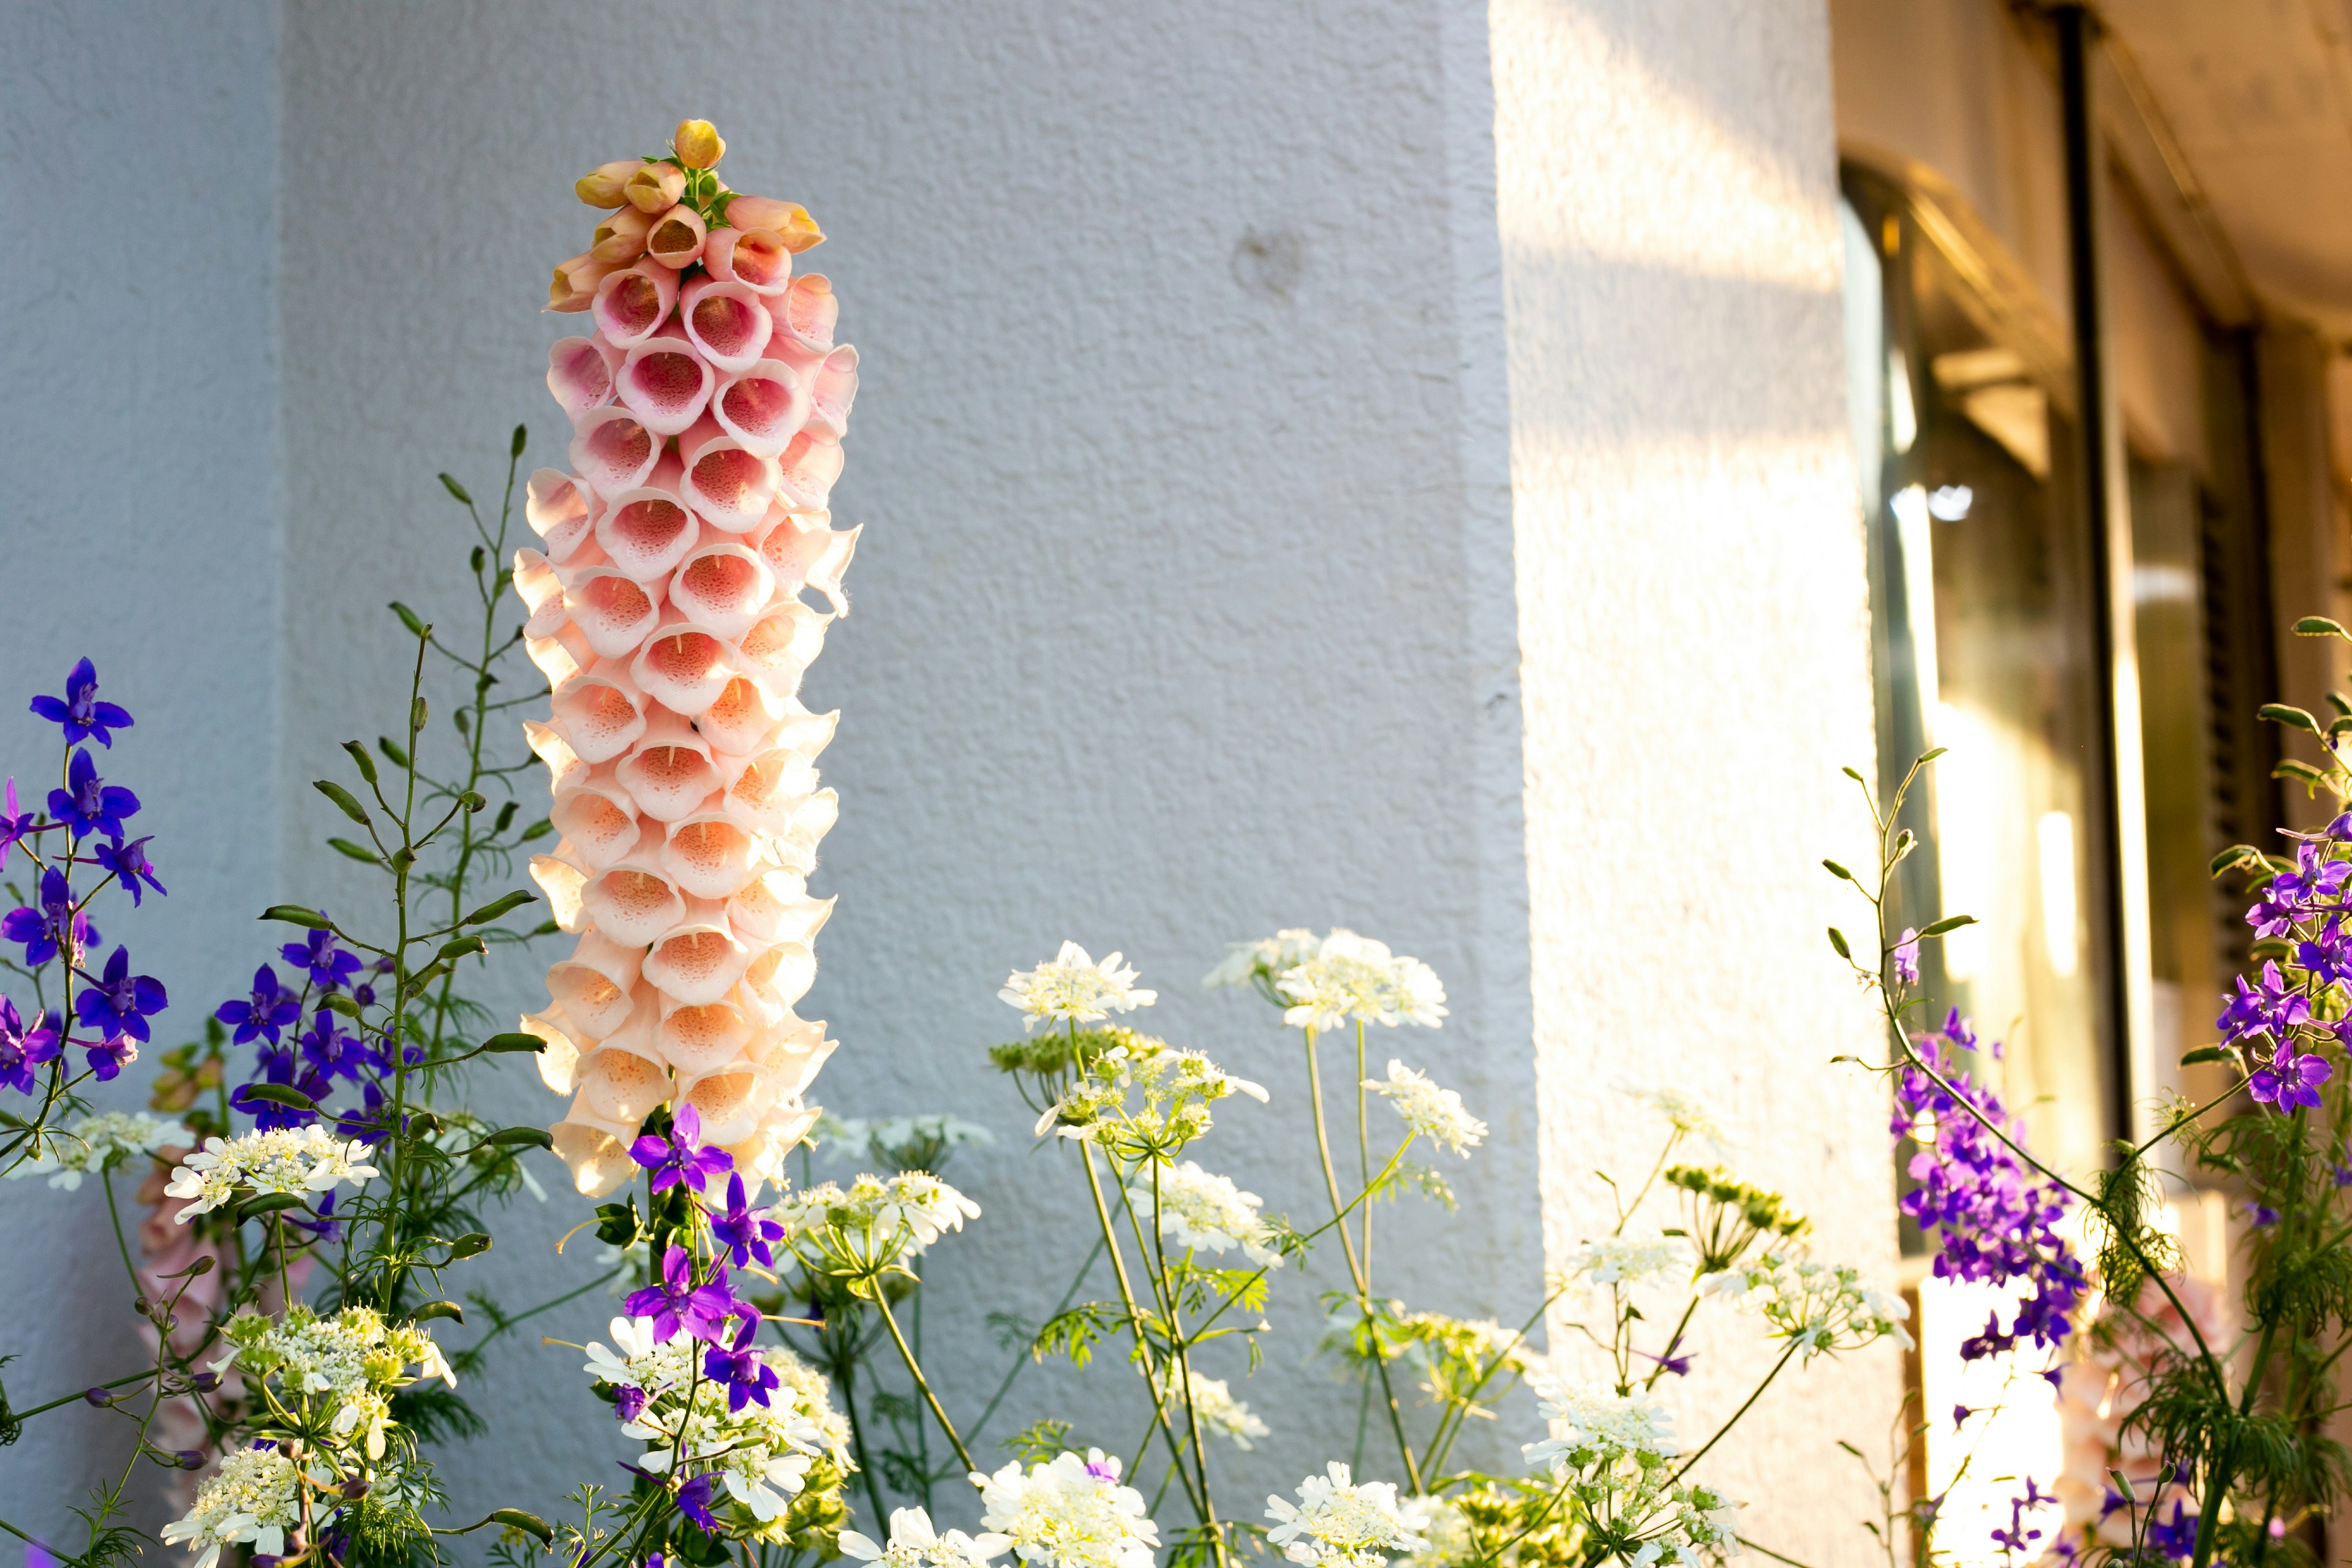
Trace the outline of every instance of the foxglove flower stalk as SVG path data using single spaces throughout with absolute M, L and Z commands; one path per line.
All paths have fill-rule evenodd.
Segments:
M 837 805 L 814 767 L 838 718 L 803 706 L 799 682 L 847 604 L 840 584 L 858 531 L 833 528 L 827 504 L 856 383 L 856 352 L 833 341 L 838 303 L 822 275 L 793 276 L 792 258 L 824 237 L 797 205 L 730 193 L 713 171 L 725 145 L 705 123 L 687 123 L 669 159 L 605 164 L 576 187 L 583 202 L 609 213 L 588 251 L 558 268 L 549 309 L 584 315 L 583 331 L 551 349 L 548 386 L 573 425 L 570 470 L 541 469 L 530 480 L 526 515 L 541 542 L 513 559 L 529 653 L 551 682 L 551 712 L 525 733 L 549 769 L 557 845 L 530 868 L 576 950 L 549 972 L 550 1005 L 521 1026 L 548 1042 L 540 1067 L 549 1089 L 573 1098 L 551 1133 L 582 1193 L 601 1197 L 637 1173 L 630 1145 L 653 1110 L 696 1111 L 703 1139 L 758 1191 L 818 1115 L 803 1097 L 835 1044 L 794 1011 L 816 971 L 812 943 L 833 907 L 805 884 Z

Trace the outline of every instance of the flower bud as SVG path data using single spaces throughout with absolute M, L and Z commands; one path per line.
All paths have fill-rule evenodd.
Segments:
M 822 242 L 824 235 L 803 206 L 798 204 L 740 195 L 729 198 L 724 220 L 729 226 L 744 230 L 765 229 L 778 234 L 787 250 L 796 255 Z
M 208 1370 L 195 1374 L 192 1380 L 193 1386 L 200 1393 L 210 1393 L 220 1385 L 220 1375 Z
M 201 1449 L 177 1450 L 174 1457 L 178 1468 L 184 1470 L 194 1471 L 203 1468 L 206 1461 L 206 1456 Z
M 583 253 L 554 268 L 547 309 L 551 311 L 575 312 L 587 310 L 593 300 L 597 285 L 615 268 L 593 258 L 593 253 Z
M 82 1396 L 89 1405 L 100 1408 L 107 1408 L 113 1403 L 115 1396 L 108 1388 L 94 1386 L 85 1390 Z
M 575 183 L 575 193 L 583 203 L 593 207 L 610 209 L 625 205 L 627 200 L 625 189 L 626 183 L 644 164 L 640 159 L 626 159 L 604 163 Z
M 673 148 L 681 163 L 690 169 L 709 169 L 721 160 L 726 145 L 709 121 L 689 120 L 679 122 L 673 140 Z
M 618 268 L 631 265 L 646 252 L 646 237 L 655 219 L 631 205 L 625 205 L 607 216 L 593 231 L 590 258 Z
M 673 268 L 684 268 L 701 256 L 707 237 L 706 221 L 690 206 L 681 204 L 667 210 L 654 221 L 646 235 L 645 247 L 652 259 Z
M 626 200 L 639 210 L 650 215 L 659 214 L 677 204 L 684 193 L 686 175 L 684 170 L 670 163 L 645 163 L 628 178 L 623 190 Z

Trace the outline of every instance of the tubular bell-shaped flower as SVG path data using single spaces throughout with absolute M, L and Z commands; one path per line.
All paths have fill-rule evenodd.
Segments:
M 726 144 L 706 121 L 687 122 L 668 159 L 604 163 L 580 183 L 581 199 L 605 214 L 558 308 L 587 312 L 550 352 L 548 388 L 572 424 L 572 471 L 533 474 L 527 515 L 544 549 L 518 552 L 514 581 L 529 612 L 529 651 L 552 686 L 548 722 L 526 726 L 550 773 L 559 844 L 530 868 L 580 948 L 549 973 L 552 1005 L 521 1026 L 551 1044 L 541 1076 L 576 1100 L 553 1135 L 582 1192 L 600 1196 L 637 1173 L 650 1152 L 670 1183 L 733 1170 L 754 1197 L 816 1114 L 799 1097 L 832 1045 L 790 1010 L 814 974 L 809 942 L 830 905 L 806 898 L 805 880 L 835 806 L 811 763 L 835 722 L 799 705 L 798 684 L 830 621 L 847 612 L 838 579 L 856 539 L 824 510 L 856 387 L 856 354 L 832 341 L 836 301 L 822 278 L 794 281 L 790 258 L 823 237 L 798 205 L 728 192 L 709 173 Z M 640 1137 L 644 1118 L 667 1107 L 678 1140 Z M 267 1030 L 271 1010 L 257 995 L 239 1026 Z

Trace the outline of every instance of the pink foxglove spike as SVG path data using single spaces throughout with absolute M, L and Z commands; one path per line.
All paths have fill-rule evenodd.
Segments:
M 761 358 L 740 372 L 719 379 L 709 410 L 720 429 L 748 450 L 763 457 L 779 457 L 805 424 L 814 405 L 800 372 L 783 359 Z
M 709 232 L 707 222 L 689 205 L 680 204 L 656 217 L 646 237 L 646 251 L 650 259 L 676 270 L 689 267 L 701 258 Z
M 846 435 L 849 413 L 857 389 L 857 352 L 853 346 L 843 345 L 831 351 L 815 369 L 810 388 L 813 408 L 809 425 L 838 441 Z
M 599 346 L 585 337 L 571 337 L 561 340 L 550 349 L 547 382 L 550 391 L 569 417 L 610 402 L 614 393 L 612 368 Z
M 602 215 L 586 251 L 560 268 L 550 299 L 557 310 L 586 310 L 593 330 L 559 342 L 548 355 L 548 389 L 573 424 L 569 471 L 533 474 L 525 510 L 541 545 L 514 558 L 527 653 L 551 679 L 551 712 L 525 730 L 551 773 L 551 820 L 562 837 L 530 867 L 577 948 L 548 973 L 551 1005 L 523 1026 L 548 1045 L 540 1067 L 550 1089 L 573 1096 L 553 1138 L 582 1191 L 603 1195 L 636 1173 L 626 1147 L 649 1112 L 691 1104 L 750 1183 L 775 1180 L 817 1113 L 803 1098 L 834 1044 L 793 1010 L 816 975 L 813 941 L 834 908 L 806 887 L 839 806 L 814 767 L 838 718 L 802 705 L 800 682 L 845 603 L 840 582 L 858 536 L 825 515 L 857 381 L 856 352 L 835 343 L 838 305 L 824 276 L 794 273 L 793 258 L 824 237 L 797 204 L 730 193 L 710 172 L 725 144 L 707 122 L 685 121 L 667 158 L 601 165 L 576 188 Z
M 625 351 L 652 337 L 669 318 L 677 300 L 677 273 L 650 260 L 610 273 L 596 287 L 592 314 L 607 342 Z
M 762 297 L 783 295 L 791 284 L 791 253 L 780 237 L 772 232 L 729 227 L 712 233 L 704 248 L 702 261 L 712 278 L 724 282 L 740 283 Z
M 688 338 L 717 372 L 734 376 L 751 369 L 759 360 L 772 332 L 772 322 L 759 295 L 744 284 L 705 278 L 686 285 L 680 291 L 680 321 Z
M 618 397 L 649 431 L 665 437 L 677 435 L 691 427 L 706 409 L 716 381 L 710 366 L 683 335 L 673 337 L 663 334 L 630 349 L 618 377 Z

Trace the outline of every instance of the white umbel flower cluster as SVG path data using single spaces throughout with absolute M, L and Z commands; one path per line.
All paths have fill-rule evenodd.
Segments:
M 1321 1030 L 1339 1028 L 1349 1021 L 1394 1026 L 1405 1023 L 1437 1028 L 1447 1015 L 1443 984 L 1431 968 L 1417 959 L 1393 954 L 1387 945 L 1344 929 L 1335 929 L 1317 945 L 1314 954 L 1276 976 L 1276 990 L 1288 1003 L 1284 1022 L 1294 1026 Z
M 1444 1089 L 1424 1075 L 1393 1058 L 1389 1062 L 1386 1079 L 1363 1079 L 1363 1087 L 1388 1098 L 1410 1130 L 1461 1155 L 1481 1142 L 1487 1131 L 1486 1124 L 1468 1113 L 1456 1091 Z
M 286 1532 L 300 1523 L 298 1479 L 295 1464 L 275 1448 L 236 1448 L 225 1453 L 215 1472 L 204 1481 L 187 1515 L 163 1527 L 162 1541 L 199 1552 L 189 1568 L 215 1568 L 225 1547 L 251 1543 L 256 1554 L 276 1557 L 286 1553 Z
M 85 1174 L 100 1173 L 117 1162 L 136 1160 L 167 1147 L 191 1145 L 196 1141 L 190 1130 L 177 1121 L 142 1112 L 107 1112 L 82 1117 L 45 1139 L 43 1156 L 15 1166 L 6 1173 L 13 1179 L 45 1173 L 51 1188 L 77 1191 Z
M 1163 1240 L 1175 1247 L 1221 1255 L 1238 1246 L 1249 1260 L 1263 1268 L 1279 1268 L 1285 1259 L 1270 1244 L 1273 1233 L 1259 1214 L 1264 1202 L 1257 1194 L 1239 1189 L 1230 1178 L 1206 1171 L 1195 1162 L 1188 1160 L 1177 1164 L 1159 1163 L 1156 1175 L 1158 1193 L 1155 1204 L 1153 1172 L 1148 1169 L 1134 1178 L 1128 1195 L 1139 1215 L 1148 1219 L 1157 1214 Z
M 1583 1242 L 1570 1253 L 1560 1271 L 1563 1278 L 1628 1289 L 1677 1279 L 1686 1284 L 1694 1268 L 1692 1253 L 1686 1242 L 1674 1237 L 1647 1239 L 1605 1237 Z
M 1719 1295 L 1761 1314 L 1780 1337 L 1791 1341 L 1810 1357 L 1827 1352 L 1855 1349 L 1885 1337 L 1895 1338 L 1905 1350 L 1914 1344 L 1905 1326 L 1910 1311 L 1906 1303 L 1864 1284 L 1855 1268 L 1824 1264 L 1789 1255 L 1767 1253 L 1736 1269 L 1707 1275 L 1697 1283 L 1701 1295 Z
M 1176 1390 L 1173 1363 L 1164 1367 L 1160 1384 L 1164 1407 L 1170 1412 L 1171 1422 L 1181 1425 L 1188 1414 L 1198 1420 L 1203 1434 L 1223 1436 L 1243 1451 L 1253 1449 L 1255 1440 L 1270 1436 L 1270 1429 L 1244 1402 L 1233 1396 L 1227 1380 L 1209 1378 L 1195 1369 L 1188 1369 L 1189 1401 Z
M 892 1510 L 888 1543 L 884 1545 L 854 1530 L 844 1530 L 837 1538 L 841 1552 L 850 1558 L 883 1568 L 981 1568 L 1009 1549 L 1012 1543 L 1006 1536 L 985 1531 L 974 1538 L 952 1528 L 943 1535 L 936 1531 L 926 1510 L 918 1507 Z
M 1427 1547 L 1428 1505 L 1415 1501 L 1400 1505 L 1393 1484 L 1385 1482 L 1353 1483 L 1349 1465 L 1335 1461 L 1328 1463 L 1326 1475 L 1307 1477 L 1297 1489 L 1297 1503 L 1270 1495 L 1265 1517 L 1276 1521 L 1268 1535 L 1288 1560 L 1309 1568 L 1384 1568 L 1391 1558 Z
M 184 1223 L 200 1214 L 223 1206 L 243 1191 L 259 1194 L 307 1194 L 330 1191 L 341 1184 L 358 1185 L 379 1173 L 365 1162 L 372 1153 L 364 1142 L 335 1137 L 324 1126 L 316 1125 L 251 1131 L 232 1140 L 212 1137 L 173 1171 L 165 1190 L 168 1196 L 194 1200 L 177 1211 L 175 1221 Z
M 576 950 L 549 971 L 550 1007 L 521 1025 L 548 1042 L 537 1063 L 550 1089 L 573 1097 L 552 1135 L 582 1193 L 602 1196 L 635 1173 L 625 1145 L 656 1106 L 695 1106 L 709 1142 L 728 1151 L 748 1181 L 771 1180 L 815 1115 L 802 1099 L 832 1047 L 823 1024 L 795 1015 L 816 971 L 812 942 L 833 908 L 805 887 L 838 805 L 814 769 L 838 719 L 803 706 L 800 682 L 847 603 L 840 584 L 858 532 L 834 529 L 828 507 L 857 380 L 857 352 L 833 341 L 839 304 L 823 275 L 792 276 L 793 257 L 823 237 L 792 204 L 737 195 L 713 226 L 678 221 L 677 247 L 656 247 L 619 269 L 559 272 L 560 309 L 584 310 L 590 330 L 551 349 L 548 386 L 572 423 L 568 468 L 532 474 L 526 513 L 541 546 L 516 552 L 512 581 L 527 609 L 526 650 L 551 683 L 551 713 L 523 729 L 549 772 L 557 845 L 530 868 Z M 637 199 L 611 181 L 583 199 Z
M 1555 1426 L 1555 1436 L 1522 1447 L 1523 1459 L 1532 1468 L 1563 1471 L 1611 1468 L 1625 1458 L 1645 1465 L 1674 1458 L 1679 1451 L 1672 1434 L 1670 1419 L 1662 1406 L 1636 1398 L 1618 1395 L 1612 1387 L 1594 1385 L 1549 1385 L 1538 1389 L 1540 1413 Z
M 1025 1032 L 1043 1023 L 1093 1023 L 1106 1020 L 1112 1012 L 1123 1014 L 1157 1003 L 1157 992 L 1133 985 L 1139 972 L 1131 966 L 1122 967 L 1123 954 L 1115 952 L 1097 963 L 1076 943 L 1065 941 L 1055 959 L 1030 971 L 1011 973 L 999 998 L 1024 1012 Z
M 1120 1483 L 1121 1461 L 1092 1448 L 1085 1457 L 1066 1451 L 1048 1463 L 1034 1464 L 1024 1475 L 1017 1460 L 989 1475 L 974 1471 L 970 1479 L 980 1490 L 983 1506 L 982 1529 L 1006 1537 L 1020 1561 L 1045 1568 L 1151 1568 L 1153 1552 L 1160 1542 L 1140 1492 Z
M 1225 958 L 1202 981 L 1209 987 L 1274 984 L 1280 976 L 1314 958 L 1322 942 L 1312 930 L 1295 928 L 1278 931 L 1274 937 L 1231 945 Z
M 768 1403 L 749 1402 L 733 1410 L 724 1384 L 698 1374 L 704 1347 L 688 1335 L 656 1343 L 652 1319 L 614 1317 L 607 1326 L 614 1346 L 590 1342 L 583 1371 L 622 1396 L 623 1435 L 649 1445 L 638 1462 L 652 1474 L 714 1473 L 729 1496 L 762 1525 L 777 1519 L 805 1484 L 809 1470 L 819 1457 L 845 1464 L 846 1426 L 824 1398 L 823 1379 L 788 1352 L 762 1346 L 757 1355 L 779 1373 L 780 1387 L 768 1391 Z
M 425 1377 L 437 1377 L 454 1387 L 456 1374 L 426 1331 L 418 1324 L 387 1324 L 374 1309 L 354 1306 L 325 1318 L 298 1302 L 278 1321 L 245 1310 L 221 1327 L 229 1350 L 210 1366 L 217 1373 L 234 1364 L 245 1374 L 275 1384 L 286 1403 L 333 1413 L 328 1428 L 333 1439 L 378 1460 L 383 1457 L 392 1392 Z
M 870 1256 L 875 1247 L 889 1248 L 896 1255 L 920 1254 L 948 1231 L 960 1231 L 966 1220 L 981 1216 L 981 1207 L 953 1186 L 927 1172 L 906 1172 L 886 1178 L 862 1173 L 845 1188 L 834 1181 L 790 1191 L 765 1213 L 784 1226 L 783 1243 L 797 1249 L 825 1251 L 827 1231 L 840 1232 L 862 1256 Z

